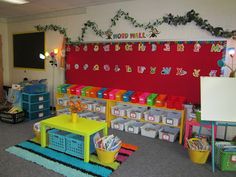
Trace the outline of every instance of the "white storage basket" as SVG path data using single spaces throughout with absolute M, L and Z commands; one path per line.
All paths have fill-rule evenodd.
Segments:
M 133 121 L 130 121 L 126 123 L 125 124 L 125 131 L 128 132 L 136 134 L 138 134 L 140 131 L 141 126 L 145 125 L 144 124 L 144 123 L 132 120 Z
M 165 124 L 173 126 L 178 126 L 180 122 L 181 118 L 181 113 L 176 111 L 171 111 L 173 112 L 168 112 L 167 115 L 162 117 L 162 123 Z
M 130 121 L 130 120 L 122 118 L 117 118 L 111 121 L 111 128 L 114 129 L 122 130 L 123 131 L 125 127 L 125 123 L 129 121 Z
M 146 121 L 159 123 L 160 121 L 161 123 L 162 117 L 162 116 L 164 112 L 163 110 L 155 109 L 151 109 L 149 110 L 144 113 L 144 117 Z
M 139 119 L 143 118 L 143 114 L 146 110 L 146 108 L 142 107 L 134 107 L 136 108 L 131 108 L 127 110 L 127 117 L 134 119 L 136 119 L 141 120 Z
M 84 110 L 94 111 L 92 110 L 94 110 L 94 106 L 96 103 L 96 101 L 82 100 L 81 99 L 81 103 Z
M 126 112 L 128 108 L 129 110 L 130 106 L 124 105 L 116 105 L 118 106 L 113 106 L 111 109 L 112 116 L 113 115 L 120 116 L 126 116 Z
M 163 126 L 159 131 L 159 139 L 164 140 L 171 142 L 174 142 L 175 141 L 177 136 L 179 132 L 179 128 L 171 127 L 167 126 Z
M 144 124 L 141 128 L 141 135 L 144 136 L 152 138 L 154 138 L 158 135 L 159 129 L 162 127 L 159 125 L 155 125 L 148 123 Z
M 105 113 L 106 111 L 106 103 L 104 102 L 98 102 L 94 104 L 94 111 L 96 112 Z

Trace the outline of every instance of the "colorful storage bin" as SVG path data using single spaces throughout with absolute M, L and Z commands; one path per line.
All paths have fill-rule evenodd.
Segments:
M 121 90 L 117 92 L 116 95 L 116 99 L 115 97 L 116 101 L 122 101 L 123 99 L 123 95 L 126 91 L 125 90 Z
M 109 93 L 109 99 L 114 100 L 115 100 L 116 96 L 116 93 L 119 92 L 119 89 L 115 89 L 110 92 Z
M 84 158 L 84 137 L 79 135 L 74 134 L 70 134 L 65 137 L 66 139 L 66 148 L 65 153 L 69 154 L 73 156 L 75 156 L 80 158 Z M 95 152 L 95 147 L 93 139 L 94 136 L 90 136 L 90 154 L 94 152 Z
M 123 94 L 123 101 L 125 102 L 129 102 L 131 99 L 131 97 L 134 92 L 135 91 L 127 91 L 127 92 Z
M 156 96 L 157 98 L 158 94 L 153 93 L 151 94 L 147 97 L 147 105 L 152 106 L 155 104 Z
M 82 89 L 86 86 L 81 85 L 83 86 L 79 86 L 75 88 L 76 90 L 76 95 L 80 96 L 81 94 L 82 96 Z
M 104 88 L 100 89 L 97 93 L 98 98 L 103 98 L 103 94 L 107 89 L 108 88 Z
M 146 104 L 147 102 L 147 97 L 151 94 L 149 92 L 146 92 L 142 93 L 139 97 L 139 103 L 142 104 Z
M 139 102 L 139 98 L 142 93 L 143 92 L 134 92 L 131 97 L 131 102 L 134 103 L 138 103 Z
M 108 89 L 104 91 L 103 94 L 103 98 L 105 99 L 109 99 L 109 93 L 114 89 Z
M 86 96 L 86 92 L 87 90 L 93 88 L 90 86 L 85 86 L 87 87 L 83 87 L 81 90 L 81 94 L 82 96 Z
M 220 142 L 220 141 L 215 143 L 215 162 L 218 167 L 221 171 L 236 171 L 236 144 L 234 144 L 231 142 Z
M 159 94 L 161 95 L 157 95 L 159 96 L 157 97 L 155 105 L 159 107 L 161 107 L 165 106 L 167 98 L 167 95 L 165 94 Z

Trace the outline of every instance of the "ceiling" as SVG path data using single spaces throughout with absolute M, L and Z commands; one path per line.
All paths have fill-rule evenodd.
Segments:
M 54 16 L 70 15 L 77 14 L 86 13 L 86 7 L 91 6 L 106 4 L 117 2 L 129 1 L 131 0 L 28 0 L 30 3 L 20 5 L 8 3 L 3 0 L 0 0 L 0 19 L 4 19 L 6 21 L 15 21 L 31 19 L 35 18 L 56 17 Z

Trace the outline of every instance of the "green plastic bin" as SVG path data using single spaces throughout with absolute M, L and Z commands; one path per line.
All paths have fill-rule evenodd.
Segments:
M 151 94 L 147 97 L 147 105 L 152 106 L 155 104 L 155 99 L 157 98 L 158 94 L 153 93 Z

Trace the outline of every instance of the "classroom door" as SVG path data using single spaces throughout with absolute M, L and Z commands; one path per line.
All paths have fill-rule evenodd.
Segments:
M 2 100 L 3 96 L 3 71 L 2 56 L 2 39 L 0 34 L 0 100 Z

